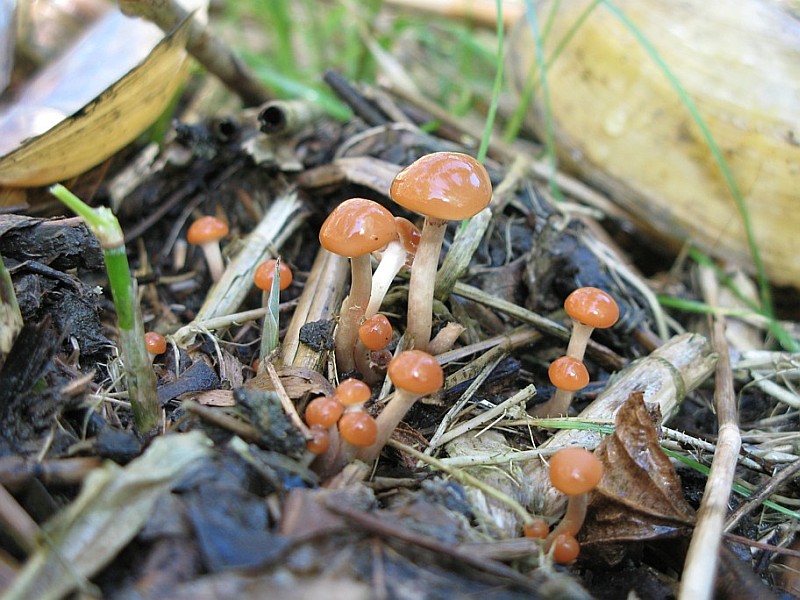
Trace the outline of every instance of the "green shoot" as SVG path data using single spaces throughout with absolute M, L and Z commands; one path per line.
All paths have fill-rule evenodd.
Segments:
M 280 263 L 280 257 L 275 261 L 274 271 L 274 275 L 267 301 L 267 311 L 264 317 L 260 349 L 260 362 L 267 360 L 272 353 L 278 348 L 279 340 L 279 308 L 280 286 L 280 275 L 279 271 Z
M 131 276 L 124 243 L 124 235 L 116 217 L 108 207 L 91 208 L 61 184 L 50 187 L 50 192 L 71 210 L 84 219 L 87 225 L 98 239 L 103 250 L 107 273 L 117 316 L 119 335 L 120 356 L 125 370 L 125 378 L 136 429 L 143 434 L 148 434 L 156 428 L 160 419 L 160 405 L 157 397 L 155 376 L 144 342 L 144 330 L 141 313 L 136 298 L 134 281 Z

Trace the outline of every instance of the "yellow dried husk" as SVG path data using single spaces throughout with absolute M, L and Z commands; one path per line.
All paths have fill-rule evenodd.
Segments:
M 752 268 L 742 217 L 702 134 L 668 79 L 622 21 L 600 3 L 548 70 L 547 78 L 553 124 L 561 163 L 610 195 L 636 219 L 676 247 L 688 240 L 715 256 Z M 693 99 L 731 169 L 749 211 L 757 242 L 769 275 L 775 283 L 800 287 L 800 30 L 800 21 L 771 0 L 741 0 L 732 3 L 701 0 L 617 0 L 615 4 L 651 42 Z M 533 39 L 527 21 L 523 19 L 514 30 L 508 55 L 510 74 L 519 90 L 536 63 Z M 547 59 L 592 0 L 564 0 L 556 3 L 556 13 L 543 47 Z M 531 111 L 532 126 L 543 132 L 543 101 L 538 93 Z M 552 1 L 538 4 L 539 23 L 546 23 Z

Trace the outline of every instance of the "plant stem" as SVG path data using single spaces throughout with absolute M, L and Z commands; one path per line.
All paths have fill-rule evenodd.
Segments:
M 102 245 L 109 283 L 116 312 L 119 332 L 119 353 L 125 372 L 125 378 L 136 429 L 146 435 L 156 428 L 160 419 L 160 404 L 157 397 L 155 376 L 144 342 L 144 328 L 140 309 L 136 301 L 135 282 L 131 276 L 124 243 L 124 235 L 116 217 L 107 207 L 93 209 L 58 183 L 50 188 L 50 192 L 74 212 L 83 218 Z

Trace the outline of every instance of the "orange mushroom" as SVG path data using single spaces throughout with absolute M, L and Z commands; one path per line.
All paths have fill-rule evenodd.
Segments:
M 328 216 L 321 228 L 319 235 L 320 243 L 329 251 L 351 259 L 351 286 L 349 295 L 342 304 L 339 323 L 335 336 L 336 358 L 340 372 L 346 373 L 355 370 L 354 352 L 357 336 L 357 329 L 364 316 L 366 307 L 369 303 L 372 283 L 372 274 L 370 260 L 370 253 L 387 245 L 396 236 L 396 227 L 393 216 L 387 209 L 373 201 L 361 198 L 353 198 L 342 203 Z
M 606 292 L 600 289 L 592 287 L 583 287 L 575 290 L 566 298 L 564 305 L 565 311 L 571 318 L 573 322 L 573 328 L 566 354 L 579 360 L 583 360 L 585 350 L 592 332 L 596 328 L 608 328 L 614 325 L 619 317 L 619 308 L 615 300 Z
M 268 294 L 270 292 L 275 275 L 276 264 L 278 265 L 279 287 L 280 292 L 286 289 L 291 285 L 293 278 L 293 274 L 291 268 L 282 261 L 279 262 L 275 259 L 271 259 L 259 264 L 254 273 L 254 285 Z
M 162 334 L 154 331 L 150 331 L 144 335 L 145 346 L 152 361 L 156 356 L 166 352 L 167 344 L 166 340 Z
M 588 502 L 588 494 L 597 487 L 603 476 L 603 465 L 593 454 L 584 448 L 577 447 L 563 448 L 550 458 L 550 479 L 553 486 L 559 491 L 568 496 L 567 508 L 564 516 L 547 538 L 548 547 L 552 546 L 554 540 L 563 534 L 574 536 L 578 533 L 585 519 Z
M 405 337 L 410 346 L 425 351 L 430 340 L 432 322 L 432 303 L 439 258 L 447 221 L 468 219 L 488 206 L 492 195 L 491 181 L 485 168 L 475 159 L 465 154 L 450 152 L 440 152 L 424 156 L 400 172 L 391 183 L 390 196 L 394 201 L 407 209 L 424 215 L 425 219 L 419 244 L 411 271 L 408 299 L 408 321 Z
M 344 412 L 344 405 L 335 398 L 324 396 L 320 396 L 310 401 L 306 407 L 305 414 L 306 423 L 311 427 L 319 425 L 326 428 L 333 427 Z
M 359 339 L 368 350 L 375 351 L 381 350 L 387 346 L 392 338 L 393 330 L 391 324 L 386 316 L 382 314 L 377 314 L 363 321 L 358 330 Z
M 397 273 L 404 267 L 410 267 L 415 256 L 421 235 L 419 230 L 413 223 L 402 217 L 394 217 L 397 228 L 397 237 L 389 243 L 381 253 L 379 263 L 373 275 L 371 295 L 370 300 L 365 312 L 365 317 L 368 319 L 377 313 Z
M 354 378 L 350 378 L 341 382 L 336 388 L 334 392 L 334 398 L 344 406 L 347 411 L 361 410 L 362 405 L 371 398 L 371 390 L 369 386 L 362 381 Z
M 330 434 L 329 429 L 321 425 L 314 425 L 310 427 L 311 437 L 307 442 L 306 445 L 307 450 L 313 454 L 320 455 L 328 451 L 330 444 Z
M 212 216 L 203 216 L 192 223 L 187 232 L 186 240 L 189 244 L 201 246 L 204 253 L 211 277 L 214 282 L 220 279 L 224 270 L 224 265 L 219 245 L 219 241 L 229 234 L 229 227 L 224 221 Z
M 388 374 L 396 388 L 395 396 L 386 406 L 377 418 L 378 431 L 376 440 L 373 444 L 359 452 L 358 457 L 367 462 L 376 459 L 396 428 L 409 410 L 419 398 L 440 390 L 444 382 L 443 370 L 435 358 L 426 352 L 418 350 L 408 350 L 399 353 L 388 365 Z
M 343 440 L 352 446 L 359 448 L 368 447 L 375 443 L 378 430 L 375 419 L 366 412 L 351 412 L 343 415 L 339 421 L 338 426 L 340 435 Z
M 559 564 L 568 564 L 576 560 L 580 553 L 580 545 L 578 541 L 573 535 L 567 534 L 559 534 L 553 541 L 551 548 L 554 561 Z
M 523 533 L 525 537 L 540 539 L 545 539 L 549 533 L 549 525 L 543 519 L 537 518 L 538 519 L 533 519 L 523 525 Z
M 536 408 L 538 414 L 543 414 L 547 416 L 567 414 L 575 391 L 582 389 L 589 383 L 589 374 L 584 364 L 580 359 L 570 356 L 563 356 L 552 362 L 548 370 L 549 378 L 556 390 L 548 402 Z

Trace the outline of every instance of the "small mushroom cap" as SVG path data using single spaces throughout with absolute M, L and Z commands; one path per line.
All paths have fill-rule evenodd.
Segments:
M 338 423 L 339 433 L 344 440 L 353 446 L 360 447 L 365 447 L 370 446 L 377 441 L 378 427 L 376 421 L 372 416 L 365 412 L 350 412 L 343 415 Z
M 566 298 L 564 305 L 565 310 L 570 317 L 583 324 L 595 328 L 607 328 L 613 326 L 619 318 L 619 308 L 615 300 L 606 292 L 600 289 L 592 287 L 583 287 L 575 290 Z
M 330 445 L 330 434 L 328 429 L 320 425 L 315 425 L 310 427 L 311 439 L 307 441 L 307 450 L 312 453 L 318 455 L 325 453 L 328 449 Z
M 415 254 L 421 238 L 421 231 L 410 221 L 403 217 L 395 217 L 396 226 L 399 239 L 407 253 L 411 254 Z
M 206 243 L 218 241 L 225 237 L 229 232 L 229 226 L 222 220 L 212 216 L 203 216 L 193 222 L 187 232 L 187 243 L 195 245 L 201 245 Z
M 334 398 L 344 406 L 353 406 L 362 404 L 369 400 L 371 396 L 371 389 L 367 384 L 360 380 L 354 378 L 350 378 L 341 382 L 336 388 L 334 394 Z
M 488 205 L 492 196 L 492 185 L 487 171 L 479 162 L 469 155 L 453 152 L 438 152 L 421 157 L 398 174 L 391 184 L 390 195 L 394 201 L 409 210 L 441 220 L 461 220 L 472 217 Z
M 589 382 L 589 374 L 583 362 L 575 357 L 567 356 L 562 356 L 551 363 L 548 370 L 549 379 L 556 388 L 567 391 L 576 391 L 584 388 Z
M 358 332 L 359 338 L 366 348 L 373 351 L 381 350 L 387 346 L 392 338 L 393 332 L 391 324 L 386 316 L 382 314 L 377 314 L 363 322 L 359 327 Z
M 166 340 L 163 335 L 154 331 L 147 332 L 144 337 L 145 345 L 148 352 L 154 355 L 159 355 L 166 352 L 167 345 Z
M 444 378 L 443 371 L 437 360 L 429 353 L 418 350 L 408 350 L 400 353 L 390 362 L 387 371 L 389 376 L 396 387 L 414 394 L 424 395 L 431 394 L 439 390 L 443 386 Z
M 320 230 L 319 239 L 323 247 L 336 254 L 350 258 L 364 255 L 382 248 L 396 237 L 397 231 L 393 216 L 388 210 L 376 202 L 362 198 L 352 198 L 340 204 L 325 220 Z
M 256 269 L 254 273 L 254 284 L 260 289 L 269 292 L 271 289 L 274 277 L 275 265 L 277 261 L 273 258 L 260 264 Z M 279 289 L 282 291 L 289 287 L 293 280 L 293 274 L 291 268 L 282 261 L 278 267 L 280 279 L 280 284 Z
M 560 450 L 550 458 L 550 476 L 551 482 L 556 489 L 569 496 L 584 494 L 596 488 L 603 476 L 603 467 L 601 462 L 588 450 L 578 447 L 571 447 Z
M 327 428 L 333 426 L 339 419 L 344 411 L 344 406 L 335 398 L 324 396 L 320 396 L 310 401 L 306 407 L 304 416 L 307 424 L 311 427 L 318 425 Z

